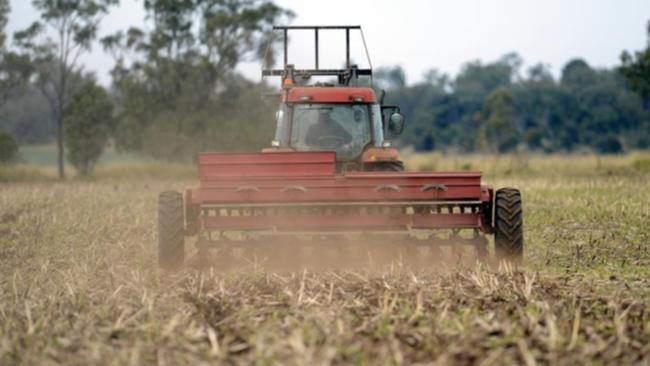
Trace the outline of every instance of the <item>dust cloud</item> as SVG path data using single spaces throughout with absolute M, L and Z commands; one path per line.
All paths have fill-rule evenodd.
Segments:
M 461 268 L 471 268 L 485 259 L 479 257 L 476 247 L 459 242 L 449 245 L 440 245 L 430 240 L 407 240 L 393 237 L 385 238 L 378 235 L 369 235 L 362 237 L 350 238 L 345 236 L 325 238 L 302 238 L 262 239 L 236 242 L 231 241 L 221 247 L 217 241 L 215 247 L 208 249 L 203 248 L 198 250 L 188 249 L 188 266 L 199 269 L 210 268 L 218 271 L 257 270 L 272 272 L 290 272 L 304 270 L 316 271 L 347 270 L 381 271 L 385 270 L 446 271 Z

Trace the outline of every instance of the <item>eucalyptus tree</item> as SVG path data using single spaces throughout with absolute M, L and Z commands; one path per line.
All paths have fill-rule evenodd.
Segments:
M 232 139 L 233 130 L 225 127 L 236 118 L 227 115 L 240 101 L 234 94 L 248 92 L 250 82 L 241 78 L 235 70 L 240 63 L 260 59 L 270 39 L 273 24 L 287 20 L 293 14 L 269 1 L 259 0 L 147 0 L 143 2 L 149 27 L 143 29 L 134 27 L 104 38 L 102 42 L 118 61 L 113 71 L 113 86 L 119 105 L 116 126 L 116 143 L 121 149 L 141 151 L 156 157 L 184 159 L 192 155 L 193 149 L 204 148 L 199 142 L 218 126 L 220 132 L 214 141 Z M 157 147 L 149 149 L 150 144 L 165 145 L 166 154 Z M 259 99 L 251 102 L 260 104 Z
M 33 0 L 32 5 L 40 14 L 40 20 L 33 23 L 27 28 L 18 32 L 14 36 L 17 46 L 30 58 L 36 74 L 36 81 L 40 89 L 48 100 L 51 111 L 57 123 L 57 157 L 59 178 L 64 178 L 65 174 L 64 159 L 64 136 L 66 115 L 65 110 L 68 103 L 74 93 L 69 82 L 72 75 L 79 73 L 82 68 L 79 59 L 81 55 L 91 50 L 92 44 L 97 37 L 98 29 L 101 21 L 108 12 L 111 6 L 118 4 L 120 0 Z

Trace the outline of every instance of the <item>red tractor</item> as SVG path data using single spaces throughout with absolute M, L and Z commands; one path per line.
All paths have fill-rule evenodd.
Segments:
M 494 235 L 494 252 L 497 258 L 519 261 L 523 258 L 522 204 L 519 190 L 511 188 L 494 189 L 482 184 L 480 172 L 405 172 L 397 152 L 384 137 L 388 134 L 399 135 L 404 127 L 404 119 L 398 107 L 383 105 L 383 91 L 378 99 L 372 88 L 359 86 L 361 76 L 372 77 L 372 69 L 362 69 L 350 64 L 350 32 L 362 29 L 358 26 L 306 26 L 302 27 L 274 27 L 284 33 L 284 69 L 263 70 L 263 76 L 281 77 L 281 102 L 276 116 L 277 127 L 272 146 L 260 152 L 244 153 L 203 153 L 198 156 L 199 186 L 185 190 L 185 194 L 169 191 L 160 193 L 158 215 L 159 263 L 164 268 L 177 268 L 184 262 L 186 236 L 197 236 L 199 252 L 212 248 L 223 250 L 235 247 L 271 247 L 279 242 L 298 244 L 307 237 L 310 243 L 341 243 L 343 237 L 385 238 L 405 246 L 474 245 L 480 258 L 487 257 L 487 235 Z M 346 36 L 346 67 L 342 69 L 319 69 L 319 31 L 342 30 Z M 314 31 L 316 64 L 314 69 L 297 69 L 287 62 L 288 34 L 290 30 Z M 308 84 L 312 77 L 328 77 L 337 81 Z

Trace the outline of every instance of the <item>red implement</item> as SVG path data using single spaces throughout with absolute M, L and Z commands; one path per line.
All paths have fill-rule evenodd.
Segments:
M 490 201 L 490 191 L 481 185 L 481 173 L 353 172 L 336 173 L 336 155 L 332 152 L 277 152 L 234 154 L 208 153 L 199 155 L 200 187 L 187 193 L 186 201 L 198 209 L 201 229 L 211 230 L 340 231 L 358 231 L 457 228 L 479 228 L 483 227 L 481 207 Z

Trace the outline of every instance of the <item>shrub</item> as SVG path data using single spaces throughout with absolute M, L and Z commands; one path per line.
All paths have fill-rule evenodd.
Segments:
M 68 158 L 81 175 L 86 175 L 90 174 L 101 155 L 108 140 L 111 127 L 113 106 L 108 94 L 102 87 L 89 82 L 73 99 L 67 110 L 65 123 L 66 145 L 68 152 Z
M 18 152 L 18 145 L 16 141 L 13 136 L 9 134 L 4 132 L 0 132 L 0 163 L 5 164 L 15 160 Z

